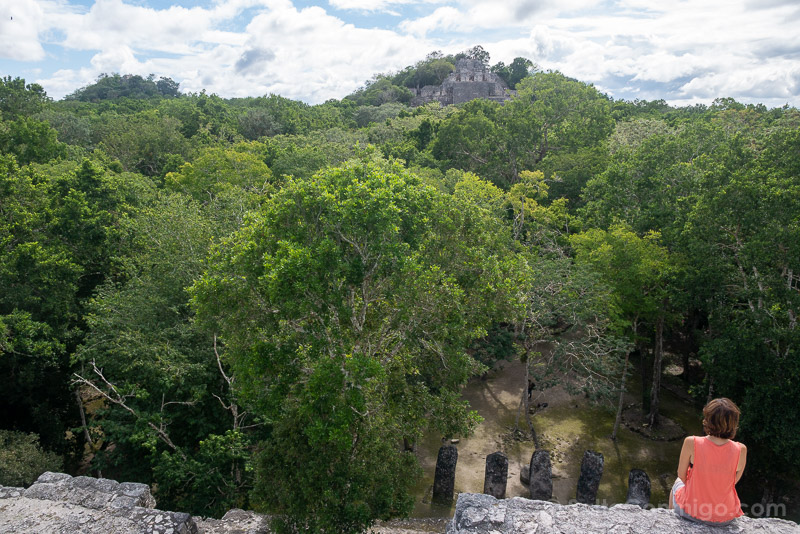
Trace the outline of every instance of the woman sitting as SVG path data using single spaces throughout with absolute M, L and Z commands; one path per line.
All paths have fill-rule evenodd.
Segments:
M 716 525 L 723 525 L 742 515 L 741 504 L 734 485 L 741 479 L 746 461 L 746 448 L 743 444 L 733 441 L 738 427 L 740 409 L 728 398 L 718 398 L 709 402 L 703 409 L 703 429 L 707 435 L 703 437 L 691 436 L 685 438 L 680 456 L 677 477 L 670 494 L 670 508 L 674 508 L 677 514 L 690 520 Z

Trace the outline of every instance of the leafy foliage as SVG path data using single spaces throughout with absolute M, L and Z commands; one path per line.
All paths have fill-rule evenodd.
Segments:
M 234 238 L 218 249 L 210 271 L 194 286 L 195 304 L 202 317 L 225 338 L 229 359 L 241 382 L 242 393 L 270 423 L 271 433 L 260 456 L 256 494 L 262 507 L 279 514 L 286 523 L 326 531 L 363 529 L 376 519 L 409 512 L 408 490 L 414 479 L 415 459 L 398 448 L 404 437 L 415 441 L 429 424 L 446 434 L 470 429 L 476 420 L 457 397 L 461 385 L 481 367 L 464 350 L 482 334 L 507 293 L 493 222 L 467 204 L 458 205 L 392 163 L 358 160 L 316 175 L 313 180 L 290 180 Z M 319 479 L 319 470 L 329 473 L 331 478 Z M 275 483 L 285 484 L 284 491 L 275 491 Z
M 122 98 L 146 99 L 158 96 L 165 97 L 179 97 L 179 84 L 170 78 L 162 76 L 157 82 L 153 74 L 145 78 L 141 76 L 129 74 L 121 75 L 115 73 L 111 75 L 101 74 L 95 83 L 80 89 L 69 95 L 65 99 L 86 102 L 97 102 Z
M 34 434 L 28 434 L 0 429 L 0 485 L 14 487 L 26 487 L 30 485 L 45 471 L 53 471 L 58 472 L 62 467 L 62 462 L 59 456 L 54 453 L 43 450 L 39 444 L 39 438 Z
M 4 77 L 0 77 L 0 115 L 5 120 L 31 116 L 40 111 L 46 106 L 50 99 L 46 95 L 44 89 L 38 84 L 26 84 L 24 79 L 18 77 L 13 79 L 9 76 Z
M 488 53 L 479 45 L 457 55 L 432 54 L 399 72 L 377 75 L 351 96 L 312 106 L 275 95 L 227 100 L 207 93 L 182 94 L 170 78 L 109 74 L 56 103 L 38 85 L 7 77 L 0 80 L 0 373 L 8 379 L 0 392 L 0 428 L 12 430 L 39 467 L 56 451 L 73 473 L 84 459 L 103 475 L 152 483 L 163 506 L 216 515 L 235 505 L 269 509 L 287 530 L 358 531 L 376 519 L 407 513 L 418 465 L 399 445 L 433 428 L 445 435 L 473 428 L 476 418 L 458 397 L 465 380 L 499 357 L 522 356 L 538 385 L 559 383 L 601 401 L 620 390 L 620 358 L 634 342 L 643 355 L 660 354 L 681 342 L 685 368 L 693 356 L 701 367 L 691 391 L 699 398 L 727 394 L 744 408 L 740 436 L 751 450 L 750 465 L 769 486 L 800 471 L 796 410 L 798 361 L 798 163 L 800 112 L 741 103 L 728 98 L 676 109 L 663 101 L 613 101 L 593 87 L 555 72 L 541 72 L 525 57 L 490 67 L 519 93 L 504 105 L 476 100 L 459 107 L 407 107 L 416 89 L 443 81 L 462 57 L 489 63 Z M 652 382 L 656 396 L 661 375 L 656 364 Z

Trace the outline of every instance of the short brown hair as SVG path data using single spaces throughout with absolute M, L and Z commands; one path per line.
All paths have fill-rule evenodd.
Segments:
M 734 402 L 727 398 L 718 398 L 710 401 L 703 409 L 703 429 L 708 435 L 726 439 L 732 439 L 735 437 L 739 422 L 740 410 Z

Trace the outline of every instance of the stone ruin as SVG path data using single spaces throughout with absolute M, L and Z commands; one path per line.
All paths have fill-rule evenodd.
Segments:
M 231 510 L 220 520 L 193 517 L 189 514 L 155 509 L 156 504 L 147 485 L 81 476 L 75 477 L 66 474 L 46 472 L 29 488 L 0 487 L 0 532 L 23 534 L 145 534 L 263 534 L 269 532 L 267 517 L 240 510 Z
M 220 520 L 202 518 L 183 513 L 157 510 L 148 486 L 136 483 L 120 483 L 113 480 L 71 476 L 59 473 L 45 473 L 28 489 L 0 487 L 0 532 L 22 534 L 264 534 L 270 533 L 268 516 L 241 510 L 231 510 Z M 498 499 L 490 495 L 462 493 L 458 495 L 454 517 L 446 523 L 441 519 L 414 519 L 379 523 L 370 529 L 373 534 L 419 534 L 437 532 L 452 534 L 488 534 L 645 533 L 678 532 L 685 534 L 755 533 L 800 534 L 797 523 L 778 519 L 738 518 L 728 527 L 712 527 L 690 522 L 665 509 L 644 509 L 649 501 L 649 481 L 645 473 L 635 469 L 631 474 L 628 503 L 609 507 L 584 504 L 562 505 L 545 501 L 520 498 Z M 495 494 L 505 490 L 495 475 L 503 472 L 504 456 L 493 456 L 486 474 Z M 535 469 L 541 469 L 544 476 L 548 462 L 537 462 Z M 587 477 L 594 478 L 601 476 L 598 470 L 587 470 Z M 444 462 L 455 467 L 452 455 L 447 453 Z M 587 458 L 587 463 L 597 467 L 597 458 Z
M 416 94 L 411 102 L 411 106 L 418 106 L 433 102 L 438 102 L 443 106 L 463 103 L 480 98 L 503 103 L 517 93 L 509 89 L 506 83 L 496 74 L 488 70 L 485 64 L 478 60 L 466 59 L 459 59 L 456 64 L 454 72 L 450 73 L 440 86 L 428 85 L 416 90 Z
M 693 534 L 748 534 L 752 533 L 789 534 L 800 534 L 800 528 L 796 523 L 779 519 L 755 519 L 741 516 L 725 527 L 703 525 L 680 518 L 671 510 L 660 508 L 646 510 L 634 504 L 618 504 L 611 507 L 584 504 L 564 505 L 538 500 L 531 500 L 518 497 L 500 500 L 489 495 L 461 493 L 458 497 L 454 517 L 447 525 L 446 534 L 601 534 L 670 533 Z
M 459 493 L 453 518 L 447 525 L 445 534 L 518 534 L 646 533 L 679 532 L 686 534 L 750 533 L 767 532 L 774 534 L 800 534 L 800 527 L 794 522 L 774 518 L 756 519 L 741 516 L 725 527 L 705 525 L 678 517 L 672 510 L 650 506 L 651 484 L 646 473 L 639 469 L 631 469 L 629 477 L 629 485 L 626 503 L 608 507 L 595 505 L 599 484 L 603 474 L 604 460 L 602 453 L 585 450 L 577 487 L 576 504 L 564 505 L 552 502 L 552 472 L 548 451 L 539 449 L 532 454 L 530 468 L 521 470 L 520 478 L 531 490 L 531 499 L 516 497 L 510 499 L 496 498 L 498 494 L 505 494 L 505 480 L 496 480 L 496 469 L 489 469 L 503 454 L 498 452 L 487 457 L 484 494 Z M 449 461 L 446 466 L 455 478 L 455 462 Z

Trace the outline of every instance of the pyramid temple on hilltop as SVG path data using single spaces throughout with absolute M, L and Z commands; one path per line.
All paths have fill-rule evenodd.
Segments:
M 416 90 L 416 94 L 410 103 L 414 106 L 418 106 L 432 102 L 438 102 L 442 105 L 458 104 L 481 98 L 503 103 L 517 93 L 510 89 L 501 77 L 487 69 L 486 65 L 479 60 L 467 59 L 461 59 L 456 62 L 455 70 L 438 86 L 428 85 Z

